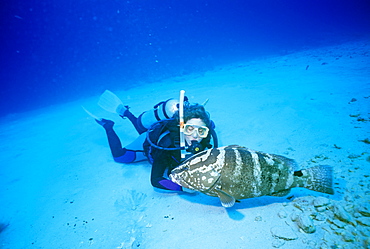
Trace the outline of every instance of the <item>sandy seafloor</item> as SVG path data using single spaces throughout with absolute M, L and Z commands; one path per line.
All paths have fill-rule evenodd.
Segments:
M 2 248 L 220 248 L 370 248 L 370 143 L 370 40 L 357 41 L 226 66 L 204 74 L 172 79 L 152 84 L 145 84 L 128 90 L 115 92 L 137 115 L 159 102 L 179 95 L 179 90 L 184 89 L 191 102 L 203 103 L 209 97 L 206 107 L 215 123 L 221 145 L 239 144 L 252 149 L 286 156 L 295 159 L 303 168 L 320 164 L 333 165 L 335 194 L 331 196 L 303 189 L 295 189 L 286 197 L 263 197 L 244 200 L 229 209 L 223 208 L 217 198 L 199 194 L 180 194 L 155 191 L 150 183 L 150 164 L 145 162 L 128 165 L 115 163 L 110 154 L 104 130 L 82 110 L 81 104 L 95 114 L 116 121 L 115 128 L 125 145 L 136 139 L 136 132 L 129 121 L 107 112 L 96 106 L 99 96 L 29 112 L 5 116 L 0 121 L 1 201 L 0 218 L 4 230 L 0 234 Z

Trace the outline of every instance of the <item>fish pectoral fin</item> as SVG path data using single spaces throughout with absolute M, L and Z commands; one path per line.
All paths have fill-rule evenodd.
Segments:
M 232 207 L 235 203 L 236 201 L 234 197 L 227 193 L 219 189 L 215 189 L 215 191 L 220 199 L 222 206 L 226 208 Z

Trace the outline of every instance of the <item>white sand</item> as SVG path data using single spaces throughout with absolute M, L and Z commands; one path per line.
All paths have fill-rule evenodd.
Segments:
M 150 108 L 159 101 L 178 96 L 179 90 L 184 89 L 191 102 L 202 102 L 209 98 L 207 108 L 216 124 L 221 145 L 239 144 L 256 150 L 283 155 L 295 159 L 303 167 L 321 164 L 333 165 L 335 172 L 335 195 L 331 196 L 302 189 L 294 189 L 289 196 L 294 198 L 265 197 L 243 200 L 230 209 L 223 208 L 217 198 L 199 194 L 194 195 L 157 192 L 150 184 L 150 165 L 146 162 L 129 165 L 115 163 L 112 159 L 103 129 L 81 109 L 81 104 L 95 114 L 116 121 L 115 128 L 124 145 L 136 138 L 136 133 L 130 122 L 104 111 L 96 105 L 98 97 L 6 117 L 0 120 L 1 154 L 1 197 L 0 222 L 8 225 L 0 235 L 2 248 L 232 248 L 328 248 L 336 245 L 342 248 L 369 248 L 370 229 L 366 214 L 370 197 L 370 144 L 359 141 L 370 137 L 370 41 L 360 41 L 232 65 L 207 73 L 186 78 L 176 78 L 115 93 L 138 114 Z M 292 219 L 292 214 L 304 213 L 313 217 L 314 233 L 304 233 Z M 318 196 L 331 199 L 324 212 L 318 212 L 312 203 Z M 347 222 L 335 215 L 338 211 L 335 206 L 343 207 L 350 218 Z M 275 239 L 271 231 L 284 233 L 284 239 Z

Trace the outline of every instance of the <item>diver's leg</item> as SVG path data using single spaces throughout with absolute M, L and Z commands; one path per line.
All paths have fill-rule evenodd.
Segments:
M 139 118 L 138 118 L 129 111 L 129 107 L 127 106 L 125 106 L 126 110 L 123 113 L 123 115 L 119 115 L 123 118 L 127 117 L 131 122 L 134 126 L 137 131 L 140 135 L 147 131 L 147 129 L 140 123 Z
M 113 129 L 114 122 L 110 120 L 102 119 L 100 120 L 96 120 L 97 123 L 101 125 L 102 125 L 106 132 L 110 149 L 113 156 L 114 157 L 118 157 L 122 156 L 126 153 L 126 149 L 122 148 L 121 142 L 118 136 Z
M 116 133 L 113 129 L 114 122 L 110 120 L 103 119 L 101 120 L 95 120 L 101 125 L 102 125 L 106 132 L 110 149 L 113 157 L 116 162 L 125 163 L 131 163 L 137 161 L 145 160 L 146 158 L 143 149 L 143 144 L 146 137 L 144 133 L 140 136 L 132 143 L 125 148 L 123 148 L 120 139 Z
M 134 161 L 136 162 L 140 161 L 147 160 L 147 158 L 145 154 L 143 149 L 143 145 L 146 139 L 146 133 L 142 134 L 137 138 L 130 144 L 124 147 L 128 151 L 135 152 L 135 157 Z

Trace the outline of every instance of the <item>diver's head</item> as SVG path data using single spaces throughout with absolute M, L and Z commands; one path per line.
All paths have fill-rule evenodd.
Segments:
M 194 141 L 198 143 L 199 143 L 203 140 L 202 139 L 207 137 L 209 132 L 209 128 L 208 128 L 203 120 L 199 118 L 192 118 L 185 123 L 184 128 L 184 133 L 185 139 L 188 145 L 190 145 L 194 144 Z
M 204 106 L 197 104 L 189 105 L 191 104 L 184 104 L 184 123 L 185 121 L 184 130 L 185 139 L 189 147 L 194 141 L 201 142 L 205 138 L 209 136 L 209 127 L 211 122 L 209 115 L 205 110 Z M 179 124 L 179 114 L 177 111 L 174 116 L 174 117 Z
M 191 119 L 196 118 L 201 119 L 208 128 L 209 128 L 211 122 L 210 119 L 209 113 L 205 111 L 205 107 L 199 104 L 194 104 L 190 105 L 188 102 L 184 102 L 184 122 L 186 123 Z M 179 124 L 179 113 L 178 111 L 174 113 L 173 119 L 174 117 Z

